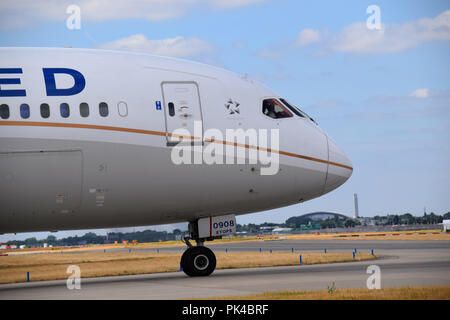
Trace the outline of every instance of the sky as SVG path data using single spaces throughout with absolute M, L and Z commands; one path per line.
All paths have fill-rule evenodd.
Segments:
M 352 177 L 342 186 L 329 194 L 305 203 L 279 209 L 237 217 L 238 223 L 284 222 L 289 217 L 316 211 L 339 211 L 353 214 L 353 194 L 358 193 L 360 216 L 410 213 L 421 216 L 424 211 L 442 214 L 450 211 L 450 2 L 437 0 L 421 1 L 410 0 L 382 1 L 377 0 L 315 1 L 283 0 L 117 0 L 113 1 L 99 0 L 2 0 L 0 4 L 0 46 L 99 48 L 134 51 L 178 57 L 218 66 L 260 81 L 303 109 L 332 137 L 351 159 L 354 169 Z M 0 236 L 0 241 L 31 237 L 46 238 L 47 232 Z M 58 238 L 86 231 L 55 233 Z M 71 5 L 79 10 L 79 27 L 76 17 Z M 174 226 L 150 227 L 170 230 Z M 102 234 L 106 230 L 94 230 Z

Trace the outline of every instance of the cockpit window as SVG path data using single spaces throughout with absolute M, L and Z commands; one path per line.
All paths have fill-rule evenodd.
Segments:
M 288 103 L 285 99 L 281 98 L 279 99 L 294 113 L 298 116 L 301 117 L 305 117 L 305 115 L 301 113 L 301 111 L 297 108 Z
M 297 107 L 289 103 L 289 102 L 282 98 L 279 99 L 293 112 L 297 115 L 301 117 L 307 118 L 315 123 L 317 122 L 313 119 L 307 114 L 303 111 L 301 110 Z
M 273 98 L 269 99 L 265 99 L 263 102 L 263 106 L 262 110 L 265 115 L 274 119 L 287 118 L 293 117 L 293 114 L 281 103 L 277 100 Z

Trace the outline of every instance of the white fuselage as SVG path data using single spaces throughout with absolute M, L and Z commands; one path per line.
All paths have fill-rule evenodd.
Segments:
M 271 118 L 261 112 L 263 99 L 280 97 L 266 87 L 224 70 L 192 62 L 142 54 L 80 49 L 20 48 L 0 48 L 0 233 L 136 226 L 192 221 L 202 217 L 255 212 L 290 205 L 318 197 L 342 185 L 352 174 L 352 165 L 346 156 L 326 134 L 307 117 Z M 194 150 L 201 154 L 210 144 L 250 151 L 255 145 L 226 140 L 226 129 L 279 129 L 279 149 L 266 149 L 279 155 L 279 171 L 272 175 L 261 175 L 262 164 L 175 164 L 171 158 L 174 147 L 172 131 L 181 128 L 185 129 L 204 143 Z M 206 139 L 202 134 L 212 128 L 223 131 L 223 139 Z M 68 75 L 62 69 L 76 70 L 86 81 L 81 88 L 76 74 Z M 195 123 L 203 125 L 199 137 L 193 131 Z M 230 112 L 230 101 L 234 109 L 238 104 L 238 112 Z

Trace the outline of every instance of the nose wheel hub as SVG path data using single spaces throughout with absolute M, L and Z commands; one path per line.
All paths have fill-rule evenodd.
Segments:
M 206 270 L 209 264 L 209 260 L 207 256 L 202 254 L 200 254 L 195 257 L 193 262 L 196 269 L 201 270 Z

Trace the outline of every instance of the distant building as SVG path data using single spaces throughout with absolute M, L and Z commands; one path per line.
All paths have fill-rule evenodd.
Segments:
M 260 227 L 259 229 L 261 233 L 266 234 L 270 234 L 275 227 L 273 226 L 267 226 L 263 227 Z
M 175 236 L 175 240 L 178 241 L 182 240 L 185 235 L 183 234 L 176 234 Z
M 373 218 L 369 217 L 358 217 L 357 220 L 362 224 L 360 225 L 367 226 L 374 226 L 375 224 L 375 220 Z
M 289 233 L 294 229 L 292 228 L 275 228 L 272 230 L 272 234 L 275 235 Z
M 354 217 L 356 220 L 359 216 L 358 199 L 356 192 L 354 195 Z
M 310 213 L 300 216 L 302 218 L 309 218 L 314 221 L 322 221 L 330 219 L 334 219 L 336 217 L 341 220 L 352 219 L 354 218 L 350 215 L 346 213 L 339 212 L 335 212 L 329 211 L 331 212 L 324 211 L 320 211 L 322 212 L 316 212 Z
M 450 220 L 443 220 L 442 224 L 443 226 L 443 231 L 445 232 L 450 231 Z

